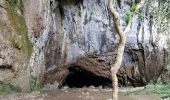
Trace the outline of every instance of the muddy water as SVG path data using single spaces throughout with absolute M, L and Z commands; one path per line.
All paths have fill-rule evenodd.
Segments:
M 12 94 L 1 96 L 0 95 L 0 100 L 111 100 L 111 92 L 110 90 L 94 89 L 82 88 L 84 89 L 69 89 L 53 91 L 47 91 L 40 93 L 33 93 L 29 94 L 27 93 L 16 94 Z M 137 94 L 139 93 L 126 93 L 120 92 L 119 95 L 119 100 L 161 100 L 160 96 L 155 94 L 147 93 Z

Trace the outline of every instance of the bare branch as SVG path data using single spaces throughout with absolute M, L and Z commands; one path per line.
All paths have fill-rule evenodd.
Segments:
M 119 17 L 119 13 L 113 8 L 113 0 L 109 0 L 109 7 L 112 14 L 115 18 L 118 18 Z
M 130 20 L 127 25 L 124 31 L 122 32 L 125 34 L 127 34 L 129 31 L 131 26 L 132 20 Z
M 120 27 L 120 16 L 118 12 L 114 9 L 112 3 L 113 5 L 113 0 L 109 0 L 109 8 L 111 12 L 115 19 L 114 23 L 116 24 L 114 24 L 117 32 L 120 37 L 122 37 L 119 35 L 123 32 L 122 31 Z

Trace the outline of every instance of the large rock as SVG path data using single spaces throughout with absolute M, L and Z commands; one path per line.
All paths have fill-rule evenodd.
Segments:
M 110 65 L 114 63 L 116 52 L 116 47 L 119 41 L 119 38 L 114 29 L 113 18 L 110 13 L 108 7 L 108 0 L 28 0 L 23 3 L 22 0 L 17 0 L 16 6 L 10 5 L 11 0 L 7 0 L 9 4 L 4 3 L 5 0 L 1 0 L 0 9 L 0 33 L 0 57 L 0 74 L 3 78 L 0 76 L 0 81 L 13 80 L 18 83 L 22 83 L 28 86 L 28 83 L 31 76 L 37 77 L 40 82 L 44 84 L 54 84 L 58 85 L 63 83 L 65 79 L 70 73 L 69 68 L 77 68 L 85 70 L 90 73 L 99 76 L 110 79 L 110 70 L 109 72 Z M 166 38 L 157 32 L 157 26 L 155 22 L 151 20 L 152 18 L 148 12 L 148 8 L 146 6 L 144 10 L 141 14 L 148 18 L 141 19 L 140 15 L 134 15 L 134 19 L 132 21 L 132 27 L 127 37 L 127 41 L 124 55 L 124 59 L 121 68 L 118 73 L 119 81 L 122 85 L 128 85 L 139 86 L 147 84 L 151 80 L 156 80 L 159 76 L 164 68 L 166 51 L 165 50 Z M 130 6 L 133 2 L 127 1 L 116 2 L 116 9 L 119 11 L 122 18 L 121 23 L 122 30 L 126 24 L 124 20 L 125 13 L 129 10 Z M 26 83 L 20 82 L 26 79 L 28 79 Z M 6 69 L 6 73 L 1 71 Z M 34 48 L 30 47 L 31 43 Z M 14 7 L 13 11 L 10 7 Z M 25 10 L 22 10 L 24 6 Z M 12 76 L 18 76 L 17 78 Z
M 25 20 L 22 14 L 20 9 L 18 7 L 19 5 L 11 4 L 13 3 L 9 1 L 11 0 L 5 1 L 6 0 L 1 0 L 0 3 L 0 82 L 3 83 L 8 83 L 15 84 L 21 87 L 21 88 L 25 88 L 25 89 L 29 87 L 29 76 L 28 64 L 29 58 L 31 55 L 32 50 L 31 49 L 31 42 L 28 40 L 27 31 Z
M 106 78 L 110 78 L 110 74 L 109 67 L 114 61 L 115 55 L 116 54 L 115 49 L 118 43 L 119 39 L 115 32 L 113 23 L 113 19 L 107 7 L 109 1 L 105 0 L 57 0 L 59 1 L 53 0 L 28 0 L 26 8 L 26 18 L 30 35 L 34 46 L 34 51 L 31 58 L 31 62 L 32 74 L 39 77 L 44 84 L 56 82 L 62 83 L 65 78 L 69 73 L 69 67 L 77 67 L 81 69 L 84 69 L 96 75 L 101 76 Z M 165 40 L 163 36 L 158 34 L 155 23 L 146 18 L 142 19 L 137 15 L 135 15 L 133 20 L 131 29 L 127 37 L 127 41 L 125 50 L 123 63 L 121 68 L 118 74 L 120 82 L 124 85 L 130 85 L 139 86 L 147 84 L 151 80 L 156 80 L 161 73 L 164 67 L 165 59 L 165 54 L 164 50 Z M 116 6 L 122 17 L 121 24 L 124 29 L 125 23 L 123 17 L 130 7 L 131 2 L 127 1 L 118 2 Z M 151 18 L 146 7 L 143 13 L 144 17 Z M 158 37 L 160 41 L 157 41 Z

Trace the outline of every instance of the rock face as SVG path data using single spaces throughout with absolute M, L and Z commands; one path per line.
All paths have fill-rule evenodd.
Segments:
M 25 9 L 22 15 L 22 10 L 18 11 L 17 7 L 12 16 L 21 17 L 26 21 L 27 31 L 18 32 L 15 28 L 22 28 L 26 24 L 21 22 L 17 18 L 14 23 L 18 26 L 9 26 L 13 23 L 9 17 L 7 8 L 3 5 L 9 5 L 2 2 L 6 0 L 1 0 L 0 9 L 0 25 L 4 27 L 0 27 L 0 46 L 5 46 L 0 51 L 0 73 L 4 76 L 0 81 L 5 81 L 5 79 L 12 79 L 13 74 L 20 75 L 18 71 L 14 71 L 18 68 L 23 74 L 25 70 L 28 72 L 27 76 L 35 76 L 43 84 L 62 84 L 64 80 L 69 74 L 69 68 L 76 68 L 85 70 L 92 74 L 110 79 L 110 74 L 109 67 L 114 61 L 116 53 L 116 49 L 119 39 L 114 29 L 113 20 L 107 6 L 109 1 L 105 0 L 28 0 L 23 3 Z M 156 80 L 159 76 L 164 68 L 165 60 L 165 47 L 166 42 L 163 36 L 157 32 L 155 23 L 151 19 L 151 15 L 149 15 L 147 6 L 141 14 L 148 19 L 141 19 L 139 15 L 134 15 L 130 32 L 127 36 L 127 40 L 123 63 L 118 75 L 121 85 L 128 85 L 139 86 L 147 84 L 151 80 Z M 123 29 L 126 24 L 124 21 L 123 17 L 128 10 L 133 2 L 127 1 L 117 1 L 116 6 L 122 17 L 121 24 Z M 15 36 L 12 42 L 8 39 L 7 32 L 9 32 L 10 36 Z M 2 70 L 8 71 L 8 73 L 3 73 Z M 18 0 L 17 4 L 21 4 L 20 0 Z M 30 40 L 32 45 L 34 47 L 30 47 Z M 9 27 L 11 31 L 7 31 Z M 27 44 L 20 44 L 20 42 Z
M 25 19 L 22 15 L 22 12 L 19 7 L 21 6 L 21 5 L 18 0 L 17 4 L 12 4 L 12 2 L 3 0 L 1 0 L 0 3 L 0 81 L 1 83 L 5 82 L 9 82 L 10 83 L 14 82 L 18 85 L 23 88 L 28 88 L 29 84 L 29 75 L 25 73 L 29 73 L 28 66 L 28 62 L 32 52 L 31 47 L 31 41 L 29 41 L 27 34 L 27 29 L 25 21 Z

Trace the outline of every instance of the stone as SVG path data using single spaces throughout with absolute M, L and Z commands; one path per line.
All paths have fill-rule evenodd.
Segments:
M 8 9 L 10 5 L 6 5 L 2 0 L 0 2 L 0 75 L 5 76 L 4 79 L 0 76 L 0 81 L 11 80 L 15 82 L 20 86 L 24 88 L 29 86 L 31 77 L 32 76 L 36 77 L 39 82 L 44 85 L 49 85 L 47 87 L 51 88 L 49 83 L 53 86 L 53 84 L 57 83 L 57 87 L 62 84 L 70 73 L 70 69 L 83 69 L 94 75 L 103 77 L 111 80 L 110 73 L 110 65 L 114 63 L 116 52 L 116 47 L 119 41 L 119 38 L 115 31 L 113 19 L 108 9 L 108 0 L 30 0 L 24 1 L 23 6 L 25 10 L 19 9 L 16 4 L 17 11 L 15 11 Z M 117 75 L 119 80 L 119 86 L 125 86 L 129 85 L 136 86 L 142 86 L 151 81 L 156 81 L 165 68 L 165 60 L 167 53 L 165 52 L 166 46 L 166 40 L 167 36 L 162 35 L 156 31 L 157 26 L 157 22 L 152 22 L 148 19 L 140 19 L 140 15 L 134 15 L 134 17 L 130 32 L 127 35 L 127 39 L 122 66 Z M 123 1 L 116 4 L 116 7 L 121 16 L 121 28 L 124 28 L 126 24 L 123 17 L 130 7 L 133 2 L 131 1 Z M 146 9 L 141 14 L 145 17 L 150 18 L 147 8 L 143 8 Z M 3 44 L 8 48 L 2 48 Z M 2 72 L 5 68 L 7 73 Z

